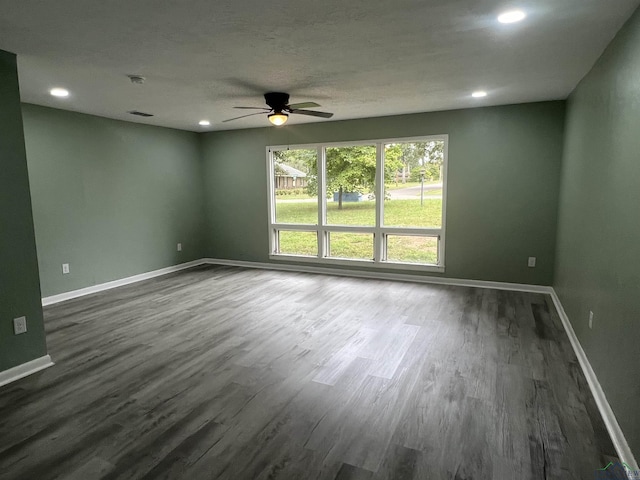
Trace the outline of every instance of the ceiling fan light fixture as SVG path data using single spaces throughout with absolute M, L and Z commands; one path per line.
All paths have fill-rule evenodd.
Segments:
M 267 107 L 260 107 L 238 106 L 232 107 L 239 109 L 259 110 L 256 112 L 224 120 L 223 123 L 237 120 L 256 115 L 267 115 L 269 122 L 275 126 L 283 126 L 288 120 L 289 114 L 303 115 L 322 118 L 329 118 L 333 117 L 333 113 L 312 110 L 308 110 L 309 107 L 320 107 L 320 105 L 314 102 L 306 102 L 289 104 L 289 94 L 282 92 L 266 92 L 264 96 Z
M 268 116 L 269 121 L 275 126 L 281 126 L 285 124 L 287 122 L 288 118 L 288 114 L 287 114 L 280 112 L 276 112 L 269 115 Z

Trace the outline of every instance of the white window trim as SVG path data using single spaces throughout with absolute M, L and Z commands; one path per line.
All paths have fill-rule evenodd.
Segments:
M 354 265 L 387 269 L 416 270 L 427 272 L 445 272 L 446 217 L 448 178 L 448 134 L 418 137 L 404 137 L 346 142 L 336 142 L 290 145 L 266 146 L 268 186 L 268 198 L 269 258 L 274 260 L 341 265 L 345 266 Z M 384 199 L 383 165 L 384 159 L 384 145 L 390 143 L 428 142 L 429 141 L 444 141 L 442 173 L 443 177 L 442 208 L 442 225 L 440 229 L 412 227 L 391 227 L 381 226 L 384 215 L 384 201 L 376 201 L 376 226 L 346 226 L 325 224 L 327 199 L 320 193 L 325 191 L 325 148 L 370 145 L 376 145 L 376 180 L 375 193 L 376 199 Z M 293 224 L 275 223 L 275 196 L 273 151 L 291 150 L 317 148 L 318 162 L 318 207 L 318 219 L 316 225 L 306 224 Z M 439 236 L 438 249 L 438 265 L 392 262 L 386 261 L 386 244 L 384 235 L 410 235 Z M 355 259 L 342 259 L 327 256 L 327 242 L 323 240 L 329 232 L 372 233 L 374 238 L 374 259 L 369 260 Z M 277 249 L 278 230 L 318 232 L 318 255 L 312 256 L 275 253 Z

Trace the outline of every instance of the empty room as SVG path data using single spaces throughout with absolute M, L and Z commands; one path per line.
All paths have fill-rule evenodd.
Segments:
M 640 291 L 640 0 L 417 1 L 201 1 L 0 1 L 0 480 L 203 479 L 444 479 L 459 480 L 640 479 L 640 310 L 635 303 Z

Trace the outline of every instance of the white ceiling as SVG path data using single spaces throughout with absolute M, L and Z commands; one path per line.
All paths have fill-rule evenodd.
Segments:
M 222 124 L 222 120 L 250 112 L 232 109 L 234 105 L 262 106 L 264 91 L 289 91 L 292 102 L 315 101 L 334 114 L 335 120 L 566 98 L 639 4 L 638 0 L 176 0 L 0 0 L 0 48 L 18 54 L 21 92 L 25 102 L 132 121 L 196 131 L 268 126 L 262 115 Z M 513 6 L 525 10 L 529 16 L 519 24 L 501 25 L 495 15 Z M 57 85 L 71 90 L 71 96 L 63 100 L 51 97 L 47 91 Z M 134 109 L 156 114 L 150 119 L 140 119 L 125 113 Z M 145 85 L 132 85 L 126 75 L 137 74 L 147 77 Z M 328 120 L 292 115 L 290 124 Z M 490 96 L 480 100 L 469 97 L 475 89 L 486 89 Z M 198 127 L 199 119 L 210 119 L 211 127 Z

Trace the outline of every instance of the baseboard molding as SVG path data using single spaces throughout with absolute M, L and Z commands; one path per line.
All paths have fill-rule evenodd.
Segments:
M 193 261 L 148 272 L 92 286 L 55 295 L 42 298 L 42 305 L 47 306 L 80 297 L 108 290 L 164 275 L 186 269 L 206 263 L 204 259 L 199 259 Z
M 321 267 L 298 265 L 231 260 L 223 259 L 207 258 L 202 260 L 208 264 L 283 271 L 303 273 L 313 273 L 383 280 L 390 280 L 433 284 L 457 286 L 484 288 L 503 290 L 550 294 L 553 288 L 546 286 L 489 281 L 473 280 L 395 273 Z
M 557 310 L 570 341 L 597 405 L 620 460 L 625 463 L 633 470 L 638 471 L 638 465 L 614 414 L 596 375 L 592 368 L 588 359 L 576 335 L 569 318 L 564 309 L 556 292 L 553 288 L 551 292 L 551 297 Z
M 35 373 L 54 365 L 49 355 L 44 356 L 33 360 L 9 369 L 4 371 L 0 372 L 0 387 L 8 384 Z
M 460 279 L 406 274 L 331 268 L 299 265 L 267 263 L 210 258 L 204 258 L 189 262 L 88 287 L 42 298 L 42 305 L 47 306 L 88 295 L 135 283 L 204 264 L 221 265 L 294 272 L 325 274 L 351 277 L 401 281 L 482 288 L 550 294 L 553 288 L 546 286 L 500 282 Z

